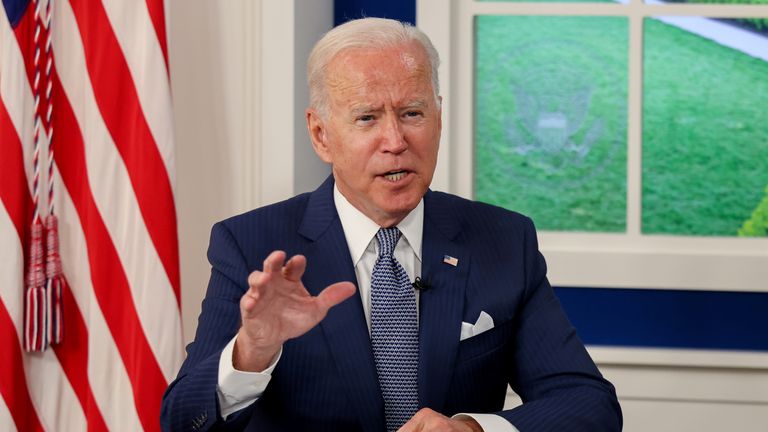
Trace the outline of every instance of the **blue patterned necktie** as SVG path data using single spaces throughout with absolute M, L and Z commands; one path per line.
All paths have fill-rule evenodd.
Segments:
M 415 414 L 418 408 L 417 374 L 418 360 L 418 326 L 415 291 L 402 265 L 394 258 L 393 253 L 401 234 L 398 228 L 383 228 L 378 231 L 379 255 L 372 271 L 371 302 L 371 336 L 373 352 L 378 374 L 379 382 L 385 404 L 385 416 L 388 431 L 396 431 Z

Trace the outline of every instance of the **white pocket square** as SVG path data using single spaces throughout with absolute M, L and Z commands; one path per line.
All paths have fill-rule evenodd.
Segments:
M 464 322 L 461 323 L 461 330 L 460 341 L 467 339 L 480 334 L 493 328 L 494 326 L 493 320 L 490 315 L 483 311 L 481 311 L 476 323 L 472 324 Z

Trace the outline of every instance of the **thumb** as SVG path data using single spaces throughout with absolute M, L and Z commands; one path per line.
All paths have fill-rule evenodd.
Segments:
M 350 282 L 339 282 L 326 287 L 317 297 L 318 301 L 323 308 L 327 310 L 345 300 L 351 296 L 356 292 L 356 288 L 354 284 Z

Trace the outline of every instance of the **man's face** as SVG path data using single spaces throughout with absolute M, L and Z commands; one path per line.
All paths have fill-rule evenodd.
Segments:
M 397 224 L 417 205 L 431 183 L 436 163 L 441 127 L 441 111 L 433 94 L 428 57 L 417 43 L 408 43 L 396 47 L 383 49 L 349 49 L 341 52 L 330 62 L 325 79 L 326 93 L 328 97 L 328 112 L 325 119 L 312 109 L 307 111 L 308 128 L 315 149 L 322 160 L 332 164 L 333 173 L 340 192 L 359 210 L 381 226 L 391 226 Z

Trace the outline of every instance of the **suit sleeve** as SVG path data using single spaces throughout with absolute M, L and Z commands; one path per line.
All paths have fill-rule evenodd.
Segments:
M 535 229 L 528 218 L 525 230 L 525 253 L 526 289 L 524 302 L 516 331 L 512 365 L 509 377 L 510 385 L 524 402 L 519 407 L 498 413 L 522 432 L 531 431 L 620 431 L 622 427 L 621 410 L 613 386 L 602 377 L 567 318 L 546 277 L 546 266 L 543 256 L 539 253 Z
M 211 275 L 206 295 L 202 304 L 202 308 L 194 341 L 187 346 L 187 356 L 175 380 L 170 384 L 163 397 L 161 416 L 162 429 L 168 431 L 200 431 L 212 429 L 241 429 L 249 416 L 249 407 L 231 416 L 225 421 L 221 418 L 217 395 L 218 371 L 219 360 L 223 349 L 237 332 L 240 326 L 239 300 L 247 289 L 247 277 L 249 272 L 241 250 L 228 228 L 222 222 L 213 226 L 208 253 L 208 258 L 212 266 Z

